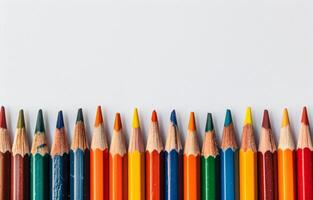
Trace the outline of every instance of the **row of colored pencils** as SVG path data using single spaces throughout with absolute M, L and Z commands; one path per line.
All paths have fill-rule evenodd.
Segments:
M 153 110 L 146 148 L 144 145 L 137 108 L 134 112 L 131 135 L 128 150 L 122 130 L 122 123 L 120 114 L 116 113 L 111 144 L 109 149 L 100 105 L 97 109 L 90 151 L 88 145 L 82 109 L 78 110 L 71 146 L 68 145 L 62 111 L 58 113 L 56 128 L 50 154 L 46 139 L 43 112 L 39 110 L 36 124 L 35 133 L 31 149 L 28 144 L 23 109 L 19 113 L 16 132 L 12 148 L 8 132 L 4 107 L 1 107 L 0 118 L 0 199 L 9 200 L 35 199 L 40 200 L 46 199 L 61 200 L 66 199 L 85 200 L 89 199 L 94 200 L 139 200 L 143 199 L 152 200 L 180 200 L 217 199 L 230 200 L 234 199 L 248 200 L 267 199 L 265 200 L 313 199 L 313 173 L 312 146 L 307 109 L 303 108 L 298 144 L 296 149 L 292 135 L 287 109 L 283 113 L 278 150 L 273 136 L 268 110 L 264 111 L 259 143 L 258 148 L 255 141 L 251 107 L 247 108 L 243 126 L 241 144 L 239 149 L 235 137 L 235 131 L 230 110 L 226 110 L 221 146 L 217 145 L 212 115 L 208 112 L 203 145 L 201 152 L 198 142 L 195 115 L 191 111 L 184 150 L 182 147 L 175 110 L 171 113 L 167 139 L 164 147 L 160 134 L 157 113 Z

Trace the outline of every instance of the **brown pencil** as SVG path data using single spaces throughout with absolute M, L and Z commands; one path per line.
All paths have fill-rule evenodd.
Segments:
M 3 106 L 1 107 L 0 120 L 0 199 L 2 200 L 6 200 L 10 199 L 10 184 L 11 164 L 11 146 L 10 137 L 7 128 L 5 113 L 5 110 Z
M 12 149 L 11 172 L 11 200 L 29 200 L 29 148 L 25 126 L 23 110 L 20 110 L 18 119 L 17 128 L 13 145 Z

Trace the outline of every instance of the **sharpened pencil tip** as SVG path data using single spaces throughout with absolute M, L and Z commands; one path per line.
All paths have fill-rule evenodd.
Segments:
M 114 128 L 116 131 L 120 131 L 122 128 L 122 124 L 121 120 L 120 113 L 116 113 L 115 118 L 114 124 Z
M 189 123 L 188 130 L 192 131 L 196 131 L 196 127 L 195 118 L 194 112 L 191 112 L 190 115 L 189 119 Z
M 151 120 L 153 122 L 158 122 L 157 114 L 155 110 L 154 109 L 152 113 Z
M 81 107 L 80 109 L 79 107 L 76 120 L 76 123 L 80 122 L 84 122 L 83 116 L 83 112 Z
M 212 116 L 212 115 L 213 114 L 209 113 L 207 115 L 206 125 L 205 132 L 213 131 L 214 129 L 213 121 Z
M 136 107 L 134 110 L 133 116 L 132 127 L 135 128 L 140 128 L 140 125 L 138 113 L 138 109 Z
M 176 109 L 172 110 L 170 118 L 170 120 L 176 127 L 178 125 L 176 115 L 176 111 L 174 110 Z
M 17 128 L 24 128 L 25 126 L 24 113 L 22 108 L 19 112 L 19 113 L 18 119 Z
M 64 128 L 64 124 L 63 115 L 62 111 L 59 111 L 58 114 L 56 128 L 60 129 L 63 128 Z
M 289 119 L 288 111 L 287 108 L 284 108 L 283 112 L 283 116 L 281 126 L 284 127 L 288 126 L 290 124 Z
M 225 121 L 224 122 L 224 127 L 228 126 L 232 123 L 232 119 L 231 112 L 228 108 L 226 111 Z
M 6 119 L 5 110 L 4 106 L 1 106 L 1 111 L 0 115 L 1 113 L 0 120 L 0 128 L 8 129 L 7 128 Z
M 246 112 L 244 123 L 244 125 L 252 125 L 252 114 L 251 107 L 247 107 Z
M 301 122 L 305 124 L 305 125 L 309 125 L 309 121 L 307 111 L 306 105 L 305 107 L 304 105 L 302 113 L 302 117 Z
M 44 123 L 43 114 L 41 109 L 39 109 L 37 116 L 37 120 L 36 125 L 35 134 L 38 133 L 43 133 L 45 132 L 45 128 Z
M 265 109 L 263 113 L 262 127 L 266 129 L 271 129 L 271 123 L 270 122 L 268 110 Z
M 101 106 L 98 106 L 97 109 L 96 113 L 95 124 L 94 123 L 95 127 L 96 127 L 103 123 L 103 119 L 102 114 Z

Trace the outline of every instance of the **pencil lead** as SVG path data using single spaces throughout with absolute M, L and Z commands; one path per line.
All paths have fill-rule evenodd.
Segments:
M 63 128 L 64 128 L 64 124 L 63 115 L 62 111 L 59 111 L 58 114 L 56 128 L 60 129 Z
M 212 115 L 213 114 L 209 113 L 207 115 L 206 125 L 205 132 L 213 131 L 214 129 L 213 120 L 212 119 Z
M 246 112 L 245 118 L 244 125 L 252 125 L 252 116 L 251 107 L 247 107 Z
M 1 106 L 1 111 L 0 115 L 1 113 L 0 120 L 0 128 L 8 129 L 7 128 L 6 119 L 5 110 L 4 106 Z
M 138 110 L 136 107 L 134 110 L 133 116 L 132 127 L 135 128 L 140 128 L 139 118 L 138 114 Z
M 262 127 L 266 129 L 271 129 L 271 123 L 270 122 L 268 110 L 264 110 L 263 114 Z
M 176 127 L 178 125 L 176 116 L 176 112 L 175 109 L 171 112 L 170 120 Z
M 226 111 L 225 121 L 224 122 L 224 127 L 228 126 L 232 123 L 232 119 L 231 112 L 228 108 Z
M 195 118 L 194 112 L 191 112 L 190 115 L 189 120 L 189 124 L 188 129 L 191 131 L 196 131 L 196 127 Z
M 114 124 L 114 128 L 116 131 L 120 131 L 122 128 L 122 124 L 121 120 L 120 113 L 116 113 L 115 118 Z
M 76 120 L 76 123 L 80 122 L 84 122 L 83 116 L 83 112 L 81 107 L 80 109 L 79 107 Z
M 25 128 L 25 124 L 24 115 L 23 109 L 22 108 L 19 112 L 18 119 L 17 128 Z
M 103 119 L 102 114 L 101 106 L 98 106 L 97 109 L 96 114 L 95 125 L 96 127 L 103 123 Z
M 45 128 L 44 123 L 42 110 L 40 108 L 37 115 L 36 129 L 35 127 L 35 134 L 38 133 L 43 133 L 45 132 Z
M 154 109 L 152 113 L 151 120 L 153 122 L 158 122 L 157 114 L 155 110 Z
M 289 119 L 288 111 L 287 108 L 284 108 L 283 113 L 282 123 L 281 126 L 284 127 L 288 126 L 290 124 Z
M 305 124 L 305 125 L 309 125 L 308 114 L 307 113 L 307 109 L 304 105 L 302 113 L 302 117 L 301 122 Z

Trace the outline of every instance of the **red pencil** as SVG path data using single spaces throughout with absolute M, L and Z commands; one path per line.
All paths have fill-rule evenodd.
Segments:
M 307 114 L 307 110 L 304 106 L 302 114 L 301 125 L 298 142 L 297 149 L 297 167 L 298 185 L 297 183 L 298 191 L 298 200 L 312 200 L 313 198 L 313 168 L 312 149 L 312 142 L 310 134 L 309 126 L 309 122 Z

